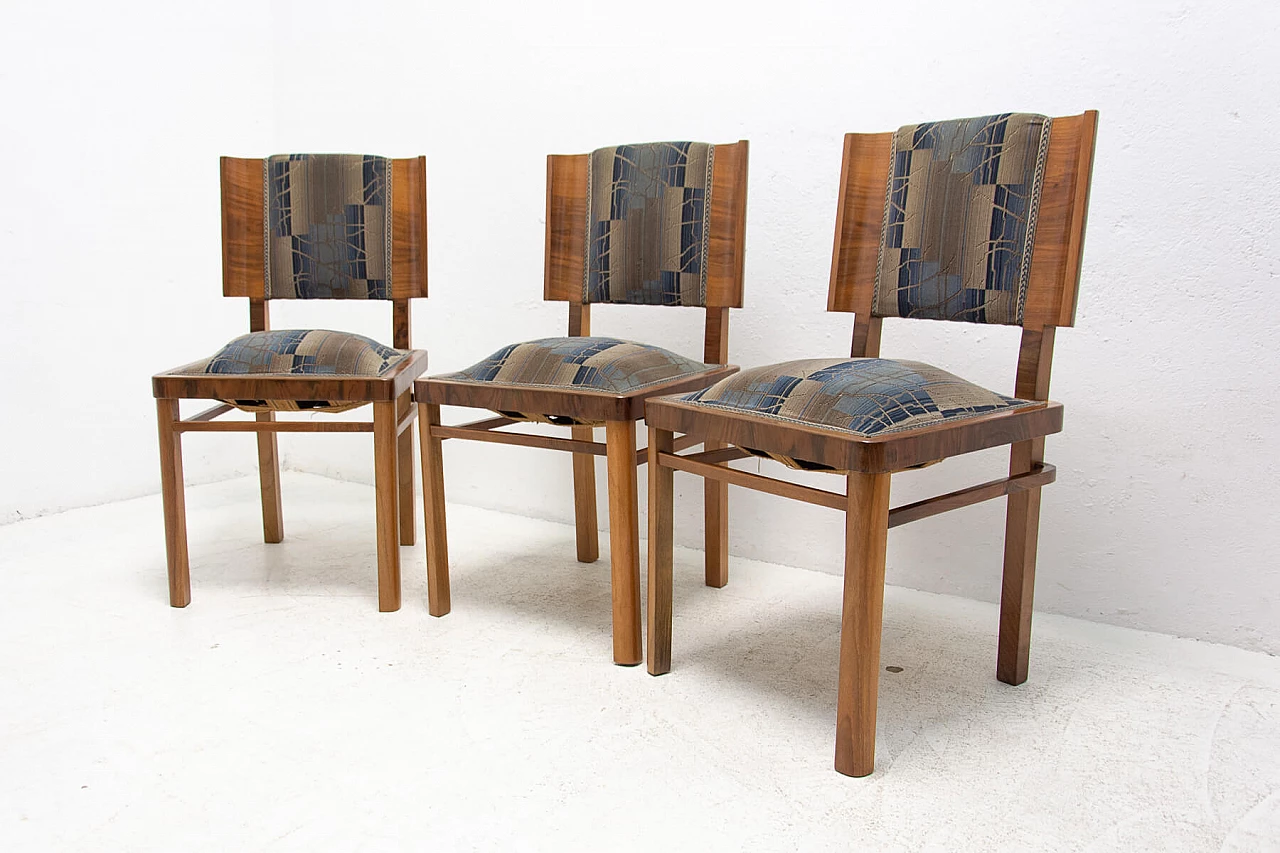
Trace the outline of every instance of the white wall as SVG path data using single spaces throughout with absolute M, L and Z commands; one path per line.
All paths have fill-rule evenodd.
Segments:
M 1273 170 L 1280 70 L 1272 55 L 1280 14 L 1271 2 L 999 4 L 920 3 L 910 6 L 798 2 L 767 12 L 725 1 L 642 13 L 624 5 L 495 3 L 478 10 L 437 4 L 278 2 L 175 21 L 165 5 L 120 21 L 77 11 L 70 45 L 50 37 L 55 9 L 27 24 L 45 34 L 17 45 L 31 60 L 16 119 L 22 163 L 47 162 L 4 193 L 4 240 L 16 244 L 23 311 L 7 364 L 29 364 L 31 346 L 69 332 L 83 340 L 106 340 L 105 328 L 135 337 L 124 353 L 85 371 L 94 428 L 71 431 L 68 405 L 48 398 L 44 381 L 20 379 L 15 391 L 43 401 L 39 429 L 3 424 L 7 447 L 23 447 L 0 496 L 7 517 L 156 488 L 148 372 L 203 354 L 243 327 L 243 307 L 218 296 L 215 155 L 297 150 L 361 150 L 428 157 L 432 298 L 418 305 L 413 332 L 438 372 L 463 367 L 513 340 L 563 333 L 564 306 L 541 302 L 545 153 L 573 153 L 616 142 L 669 138 L 752 141 L 746 309 L 733 314 L 730 354 L 741 365 L 848 352 L 850 317 L 824 313 L 842 133 L 887 130 L 907 122 L 1021 109 L 1062 115 L 1093 107 L 1102 111 L 1078 328 L 1059 332 L 1052 395 L 1067 406 L 1066 432 L 1048 442 L 1060 481 L 1045 492 L 1037 607 L 1088 618 L 1280 653 L 1277 496 L 1276 313 L 1258 310 L 1276 284 L 1280 183 Z M 892 532 L 890 582 L 993 601 L 998 593 L 1003 507 L 990 503 Z M 559 520 L 572 518 L 568 460 L 554 453 L 447 443 L 449 498 Z M 838 514 L 735 490 L 731 499 L 734 554 L 836 572 L 842 564 Z M 924 359 L 994 388 L 1011 390 L 1018 331 L 891 321 L 883 354 Z M 594 330 L 698 353 L 698 312 L 606 307 L 595 311 Z M 281 439 L 288 466 L 369 481 L 371 449 L 364 436 L 287 436 Z M 991 451 L 894 479 L 895 503 L 1001 474 L 1006 457 Z M 334 324 L 387 338 L 386 306 L 285 305 L 274 307 L 276 326 Z M 214 445 L 204 437 L 187 443 L 189 480 L 252 469 L 251 439 Z M 700 542 L 699 486 L 680 475 L 679 539 Z M 63 200 L 73 190 L 107 208 L 84 215 Z M 50 225 L 73 218 L 81 236 L 74 251 Z M 63 165 L 82 150 L 106 150 L 91 166 Z M 830 487 L 834 478 L 788 475 Z M 49 467 L 37 453 L 65 452 Z M 30 282 L 56 282 L 56 297 Z

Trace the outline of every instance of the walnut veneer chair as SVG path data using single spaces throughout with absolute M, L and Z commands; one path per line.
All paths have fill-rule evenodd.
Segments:
M 648 669 L 655 676 L 670 669 L 672 588 L 672 478 L 674 470 L 846 511 L 846 543 L 838 693 L 836 769 L 846 775 L 867 776 L 873 768 L 887 530 L 895 526 L 982 501 L 1008 496 L 997 677 L 1015 686 L 1026 679 L 1041 487 L 1054 481 L 1054 468 L 1044 463 L 1044 436 L 1061 431 L 1062 406 L 1047 400 L 1054 329 L 1074 322 L 1097 118 L 1094 111 L 1063 118 L 1010 114 L 906 126 L 895 133 L 846 135 L 828 309 L 856 314 L 851 357 L 794 361 L 745 370 L 697 393 L 648 401 L 650 467 Z M 1019 325 L 1023 328 L 1013 398 L 980 388 L 928 364 L 878 358 L 884 316 Z M 1010 477 L 890 509 L 890 474 L 968 452 L 1011 443 Z M 798 468 L 833 472 L 847 479 L 844 493 L 811 488 L 727 467 L 729 461 L 749 455 L 766 455 Z M 731 448 L 678 456 L 676 435 L 731 444 Z
M 641 651 L 636 468 L 648 458 L 636 449 L 635 423 L 643 417 L 645 400 L 653 395 L 705 388 L 737 369 L 727 364 L 728 308 L 741 307 L 748 143 L 722 145 L 674 142 L 609 147 L 587 154 L 548 157 L 544 299 L 569 302 L 568 336 L 512 344 L 462 372 L 417 380 L 415 384 L 423 468 L 430 614 L 442 616 L 450 611 L 450 597 L 441 442 L 449 437 L 572 451 L 578 560 L 588 563 L 598 558 L 594 455 L 607 455 L 611 553 L 614 661 L 619 664 L 639 664 Z M 594 302 L 703 307 L 707 313 L 702 363 L 653 346 L 590 335 L 590 307 Z M 708 582 L 716 584 L 727 558 L 722 511 L 725 493 L 718 484 L 708 489 Z M 441 426 L 441 404 L 490 409 L 500 416 L 460 426 Z M 521 420 L 570 426 L 572 439 L 498 431 Z M 605 426 L 605 444 L 593 441 L 593 429 Z
M 399 544 L 414 544 L 414 523 L 411 382 L 426 370 L 426 352 L 410 349 L 410 299 L 427 295 L 425 159 L 390 159 L 374 156 L 297 154 L 258 159 L 221 158 L 223 275 L 223 295 L 249 298 L 249 334 L 236 338 L 214 356 L 153 376 L 153 392 L 157 400 L 170 598 L 172 606 L 185 607 L 191 599 L 181 454 L 182 433 L 205 431 L 257 432 L 264 538 L 269 544 L 282 541 L 283 529 L 276 435 L 281 432 L 373 432 L 374 438 L 379 609 L 392 612 L 400 607 Z M 393 303 L 393 349 L 358 335 L 326 330 L 269 330 L 268 305 L 272 299 L 381 299 Z M 342 412 L 373 403 L 373 421 L 276 421 L 275 411 Z M 180 418 L 179 399 L 215 399 L 223 402 L 198 415 Z M 216 421 L 233 408 L 255 413 L 255 421 Z

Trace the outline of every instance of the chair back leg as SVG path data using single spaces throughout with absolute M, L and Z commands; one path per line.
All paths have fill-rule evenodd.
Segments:
M 650 427 L 648 442 L 648 467 L 649 501 L 648 508 L 647 669 L 652 676 L 669 672 L 671 664 L 672 600 L 673 592 L 673 469 L 659 464 L 658 453 L 674 451 L 674 432 Z
M 590 563 L 598 560 L 599 546 L 594 454 L 573 453 L 573 475 L 577 557 L 578 561 Z M 587 426 L 576 426 L 571 429 L 573 440 L 594 442 L 594 428 Z
M 413 433 L 412 429 L 406 428 L 398 435 L 397 444 L 398 476 L 399 544 L 403 546 L 413 546 L 416 540 L 415 515 Z M 396 410 L 399 424 L 412 409 L 412 391 L 407 391 L 398 399 Z
M 720 589 L 728 583 L 728 483 L 707 478 L 704 481 L 704 499 L 705 585 Z M 709 451 L 723 448 L 728 445 L 711 441 L 703 443 L 705 450 Z
M 258 452 L 258 460 L 263 522 L 263 535 L 265 543 L 280 543 L 283 539 L 282 499 L 281 494 L 277 434 L 273 432 L 259 432 L 256 436 Z M 270 422 L 275 420 L 274 412 L 259 412 L 254 416 L 258 422 Z
M 1002 682 L 1015 686 L 1027 681 L 1041 495 L 1042 489 L 1037 487 L 1008 496 L 998 645 L 997 678 Z M 1012 444 L 1010 471 L 1011 476 L 1027 473 L 1035 463 L 1043 461 L 1044 438 Z
M 442 448 L 442 440 L 432 434 L 432 428 L 440 426 L 440 406 L 433 404 L 419 404 L 419 440 L 422 470 L 428 597 L 429 613 L 437 617 L 446 615 L 451 608 Z

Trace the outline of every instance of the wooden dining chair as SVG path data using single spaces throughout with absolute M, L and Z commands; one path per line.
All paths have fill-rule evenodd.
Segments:
M 394 159 L 363 155 L 297 154 L 258 159 L 221 158 L 223 295 L 249 298 L 249 334 L 238 337 L 213 356 L 153 376 L 153 391 L 157 403 L 170 601 L 177 608 L 190 603 L 190 584 L 180 436 L 187 432 L 256 432 L 265 542 L 278 543 L 284 538 L 276 434 L 283 432 L 373 432 L 374 442 L 379 610 L 392 612 L 400 607 L 399 546 L 415 543 L 411 383 L 426 370 L 427 352 L 410 348 L 410 299 L 427 296 L 426 178 L 424 158 Z M 378 299 L 392 302 L 393 348 L 359 335 L 327 330 L 270 330 L 268 308 L 273 299 Z M 372 403 L 373 421 L 276 421 L 276 411 L 343 412 Z M 202 413 L 183 419 L 178 411 L 180 398 L 222 401 Z M 255 414 L 254 421 L 217 421 L 235 408 Z
M 669 671 L 671 661 L 673 472 L 679 469 L 713 480 L 846 511 L 846 535 L 835 760 L 838 772 L 861 777 L 873 769 L 887 529 L 994 498 L 1008 497 L 997 672 L 998 680 L 1015 685 L 1026 680 L 1041 487 L 1054 481 L 1054 467 L 1044 463 L 1044 436 L 1061 431 L 1062 405 L 1047 401 L 1055 327 L 1073 325 L 1092 166 L 1097 112 L 1061 118 L 1011 114 L 907 126 L 894 133 L 845 136 L 828 310 L 855 313 L 851 358 L 804 359 L 745 370 L 697 393 L 648 401 L 650 455 L 648 669 L 654 676 Z M 925 363 L 878 358 L 885 316 L 1017 325 L 1023 327 L 1013 397 L 986 390 Z M 1009 477 L 890 509 L 890 475 L 964 453 L 1012 444 Z M 844 493 L 812 488 L 728 467 L 730 461 L 750 455 L 771 457 L 795 468 L 831 472 L 846 478 Z M 684 438 L 727 443 L 730 447 L 679 456 L 677 432 Z
M 598 559 L 594 456 L 607 456 L 614 662 L 626 666 L 641 662 L 637 492 L 637 466 L 648 460 L 636 447 L 635 423 L 644 416 L 644 401 L 654 395 L 705 388 L 737 369 L 727 362 L 729 308 L 742 305 L 748 142 L 720 145 L 685 142 L 652 143 L 604 148 L 582 155 L 549 156 L 548 165 L 544 299 L 568 302 L 568 335 L 508 345 L 465 371 L 417 380 L 414 392 L 418 403 L 426 521 L 429 612 L 438 617 L 450 612 L 450 596 L 441 442 L 452 437 L 573 452 L 577 559 L 587 563 Z M 591 335 L 590 308 L 594 302 L 701 307 L 707 312 L 702 362 L 650 345 Z M 708 581 L 714 585 L 727 561 L 727 535 L 722 516 L 725 493 L 717 484 L 707 489 Z M 457 426 L 441 425 L 440 405 L 490 409 L 499 416 Z M 571 439 L 500 430 L 516 422 L 542 422 L 570 427 Z M 594 428 L 604 426 L 606 443 L 594 442 Z

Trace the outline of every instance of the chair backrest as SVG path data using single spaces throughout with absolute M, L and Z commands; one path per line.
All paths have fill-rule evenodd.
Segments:
M 223 277 L 223 295 L 251 298 L 251 330 L 266 329 L 266 299 L 381 299 L 395 302 L 394 346 L 408 347 L 408 299 L 427 296 L 426 171 L 424 158 L 392 159 L 368 155 L 326 154 L 291 154 L 259 159 L 221 157 Z
M 1074 325 L 1098 113 L 1090 110 L 1081 115 L 1055 118 L 1026 114 L 1008 114 L 905 126 L 895 133 L 846 134 L 828 305 L 828 310 L 856 313 L 853 356 L 878 355 L 881 318 L 889 316 L 1020 325 L 1024 330 L 1024 357 L 1032 344 L 1050 356 L 1053 327 Z M 1048 358 L 1034 358 L 1031 373 L 1043 373 L 1042 380 L 1028 384 L 1020 367 L 1019 387 L 1047 393 Z
M 548 175 L 544 299 L 570 302 L 570 335 L 589 334 L 589 305 L 595 302 L 705 307 L 707 311 L 706 361 L 722 363 L 727 357 L 727 309 L 742 306 L 747 184 L 748 143 L 744 140 L 732 144 L 714 145 L 692 142 L 661 142 L 601 148 L 589 154 L 548 156 Z

